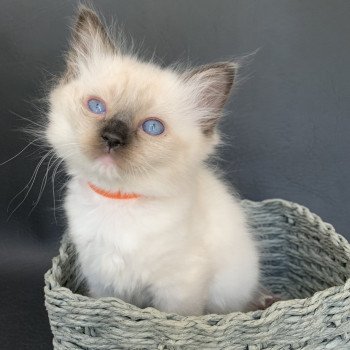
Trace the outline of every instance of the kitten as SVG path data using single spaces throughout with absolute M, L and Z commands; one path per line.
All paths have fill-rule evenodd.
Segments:
M 230 62 L 212 64 L 181 72 L 142 61 L 133 55 L 122 52 L 121 47 L 114 43 L 95 12 L 82 6 L 74 27 L 66 72 L 50 94 L 49 122 L 46 131 L 47 141 L 65 162 L 70 179 L 65 200 L 65 208 L 68 219 L 70 236 L 76 247 L 80 264 L 92 298 L 114 296 L 141 307 L 152 306 L 162 311 L 188 315 L 200 315 L 206 313 L 226 313 L 245 309 L 257 288 L 259 273 L 258 252 L 238 201 L 231 191 L 205 162 L 220 142 L 217 125 L 233 83 L 236 65 Z

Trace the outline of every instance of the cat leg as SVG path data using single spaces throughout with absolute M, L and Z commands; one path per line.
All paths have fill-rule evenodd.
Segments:
M 157 290 L 154 296 L 153 303 L 154 307 L 161 311 L 171 313 L 176 313 L 180 315 L 186 316 L 197 315 L 203 315 L 207 297 L 207 288 L 198 283 L 194 282 L 192 283 L 194 284 L 185 286 L 180 284 L 176 285 L 172 284 L 167 286 L 164 286 L 160 289 L 157 288 Z
M 244 311 L 249 303 L 251 302 L 257 289 L 258 271 L 256 267 L 254 266 L 243 268 L 239 271 L 236 267 L 232 266 L 229 268 L 218 271 L 210 286 L 209 291 L 208 303 L 206 309 L 206 313 L 211 313 L 224 314 L 239 311 Z

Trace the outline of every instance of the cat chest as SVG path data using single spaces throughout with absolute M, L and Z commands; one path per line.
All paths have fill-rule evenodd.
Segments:
M 88 253 L 97 255 L 101 257 L 104 256 L 108 259 L 115 257 L 119 257 L 125 259 L 129 256 L 144 250 L 144 244 L 155 238 L 160 231 L 166 226 L 159 216 L 149 210 L 144 210 L 126 205 L 117 204 L 111 202 L 86 205 L 78 207 L 72 202 L 67 211 L 70 229 L 71 234 L 78 245 Z M 147 254 L 147 251 L 142 253 Z
M 181 236 L 185 234 L 183 214 L 177 207 L 148 205 L 128 202 L 124 204 L 112 200 L 96 202 L 85 200 L 79 200 L 75 195 L 66 199 L 66 208 L 69 224 L 69 230 L 73 240 L 77 247 L 82 266 L 86 275 L 94 276 L 94 280 L 102 279 L 111 281 L 118 278 L 118 283 L 127 285 L 133 279 L 135 284 L 146 280 L 168 257 L 166 251 L 170 248 L 175 248 L 183 242 Z

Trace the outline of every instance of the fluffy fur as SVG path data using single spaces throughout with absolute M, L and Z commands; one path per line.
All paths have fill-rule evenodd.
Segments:
M 214 151 L 220 139 L 216 126 L 232 86 L 236 65 L 229 62 L 219 63 L 181 72 L 142 61 L 133 55 L 125 53 L 113 41 L 94 12 L 86 8 L 81 8 L 73 30 L 71 49 L 67 56 L 67 70 L 50 95 L 50 108 L 47 140 L 65 161 L 67 170 L 71 176 L 65 202 L 65 208 L 69 224 L 69 232 L 76 247 L 83 274 L 93 297 L 116 296 L 141 307 L 152 306 L 160 310 L 185 315 L 198 315 L 206 313 L 224 313 L 245 309 L 257 288 L 259 269 L 258 253 L 241 208 L 231 191 L 205 162 Z M 128 143 L 122 147 L 108 151 L 101 135 L 101 130 L 112 121 L 122 121 L 127 127 Z M 141 198 L 129 200 L 112 200 L 99 195 L 89 188 L 88 181 L 106 190 L 140 194 Z M 165 132 L 158 136 L 149 136 L 141 128 L 142 121 L 150 117 L 160 118 L 165 126 Z M 90 95 L 105 100 L 108 109 L 104 116 L 97 116 L 88 110 L 86 102 Z

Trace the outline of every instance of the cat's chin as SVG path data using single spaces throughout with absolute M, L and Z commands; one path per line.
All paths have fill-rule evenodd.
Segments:
M 94 160 L 91 164 L 90 169 L 90 173 L 94 174 L 97 178 L 101 179 L 105 179 L 107 181 L 114 181 L 121 178 L 121 170 L 118 166 L 115 160 L 112 156 L 111 156 L 107 154 L 99 157 Z

